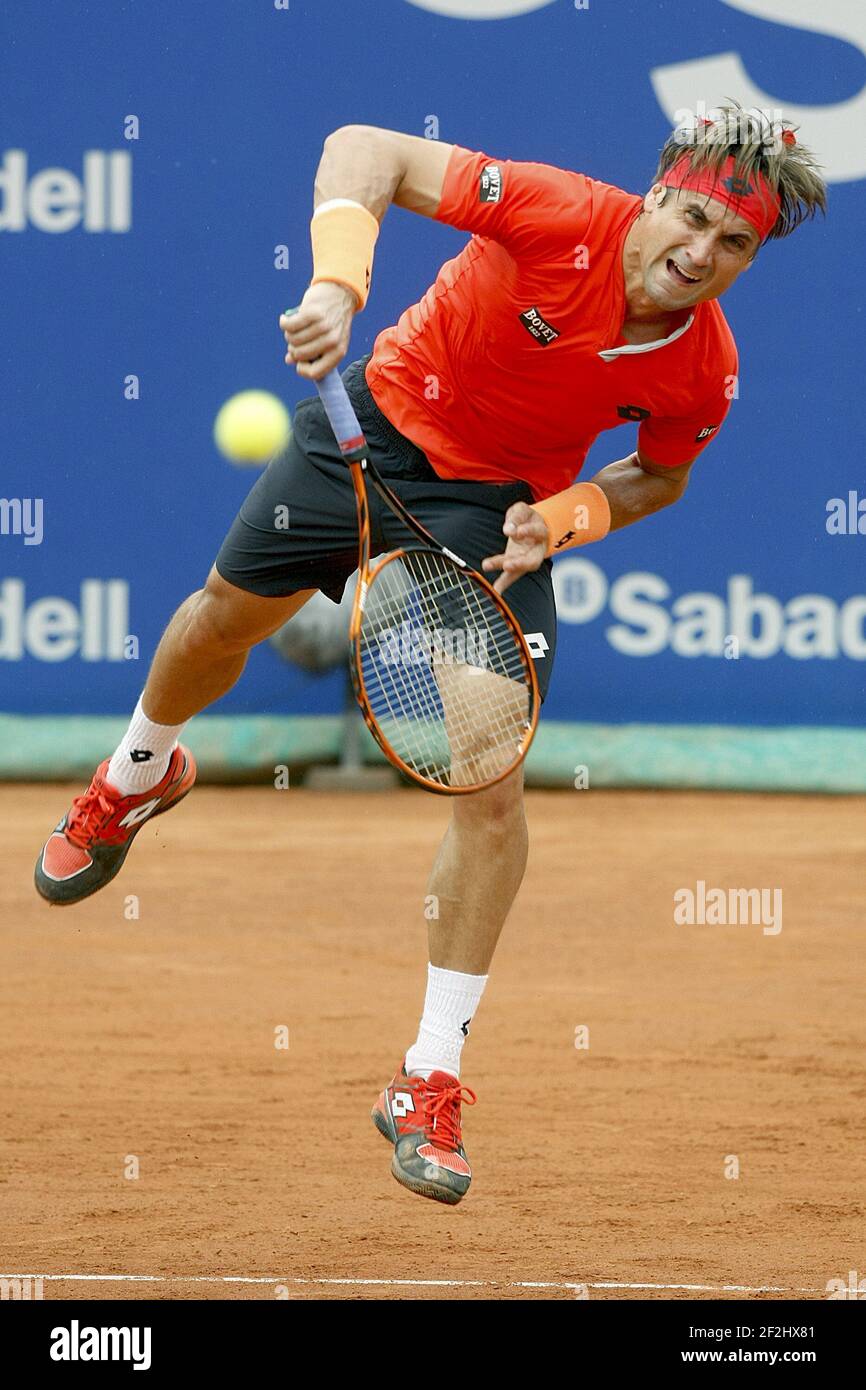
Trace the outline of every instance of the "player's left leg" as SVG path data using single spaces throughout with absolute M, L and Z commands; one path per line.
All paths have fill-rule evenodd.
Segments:
M 453 798 L 451 819 L 427 884 L 429 958 L 426 996 L 418 1035 L 400 1071 L 375 1104 L 372 1119 L 394 1146 L 392 1173 L 402 1184 L 422 1195 L 453 1204 L 466 1195 L 472 1176 L 462 1140 L 461 1102 L 476 1099 L 459 1081 L 461 1052 L 487 981 L 487 972 L 505 921 L 521 884 L 527 860 L 528 836 L 523 800 L 523 767 L 487 790 Z M 500 543 L 503 516 L 519 488 L 450 483 L 445 497 L 434 484 L 429 499 L 418 485 L 395 490 L 415 493 L 411 501 L 419 518 L 475 566 Z M 512 585 L 506 596 L 533 653 L 541 698 L 546 694 L 555 650 L 555 606 L 550 563 Z M 485 673 L 469 673 L 464 669 L 453 676 L 483 682 Z M 442 697 L 447 707 L 447 680 Z
M 474 1101 L 476 1096 L 459 1082 L 460 1053 L 487 980 L 487 971 L 500 934 L 523 877 L 528 853 L 528 834 L 523 804 L 523 778 L 521 768 L 487 791 L 453 799 L 451 820 L 429 878 L 427 901 L 430 905 L 428 981 L 423 1015 L 416 1043 L 410 1048 L 402 1069 L 380 1096 L 372 1113 L 375 1124 L 395 1146 L 391 1173 L 411 1191 L 454 1205 L 468 1191 L 472 1174 L 462 1141 L 461 1101 Z
M 494 787 L 471 795 L 453 798 L 451 819 L 431 873 L 427 892 L 433 909 L 428 930 L 430 964 L 437 969 L 479 977 L 486 976 L 499 936 L 524 874 L 528 852 L 528 834 L 523 801 L 523 767 L 519 768 Z M 462 1032 L 454 1047 L 461 1045 L 466 1034 Z M 459 1066 L 459 1051 L 453 1061 Z

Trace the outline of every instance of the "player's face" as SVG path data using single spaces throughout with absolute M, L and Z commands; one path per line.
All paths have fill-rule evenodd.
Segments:
M 672 312 L 720 296 L 749 265 L 759 245 L 758 232 L 744 219 L 735 215 L 722 203 L 688 191 L 664 190 L 657 186 L 647 196 L 641 250 L 641 260 L 645 293 L 662 308 Z M 666 192 L 663 203 L 658 205 L 657 194 Z

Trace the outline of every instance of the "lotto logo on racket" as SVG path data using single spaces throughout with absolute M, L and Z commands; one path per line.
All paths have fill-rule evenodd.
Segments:
M 417 666 L 464 665 L 473 671 L 480 671 L 488 668 L 487 631 L 461 628 L 428 628 L 403 620 L 398 628 L 388 628 L 378 634 L 378 659 L 386 665 Z
M 501 197 L 502 185 L 501 170 L 497 164 L 488 164 L 482 171 L 479 178 L 479 201 L 483 203 L 498 203 Z

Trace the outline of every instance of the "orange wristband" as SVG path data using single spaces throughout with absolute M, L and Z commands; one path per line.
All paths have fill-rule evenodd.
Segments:
M 596 483 L 583 482 L 532 505 L 533 509 L 541 514 L 548 528 L 550 539 L 547 556 L 603 538 L 609 531 L 611 519 L 609 503 L 604 492 Z
M 319 206 L 314 213 L 311 223 L 311 236 L 313 255 L 313 275 L 311 284 L 327 281 L 339 283 L 352 290 L 358 299 L 358 310 L 364 309 L 369 293 L 375 243 L 379 233 L 379 224 L 375 216 L 366 208 L 353 200 L 333 199 Z

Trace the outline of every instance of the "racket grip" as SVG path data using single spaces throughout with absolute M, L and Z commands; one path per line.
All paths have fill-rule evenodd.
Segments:
M 343 456 L 348 459 L 357 459 L 366 457 L 368 449 L 365 437 L 350 400 L 341 376 L 336 368 L 315 384 Z
M 351 460 L 365 458 L 368 452 L 367 442 L 344 385 L 339 370 L 335 368 L 322 379 L 314 382 L 343 456 Z M 287 316 L 298 312 L 298 305 L 284 311 Z

